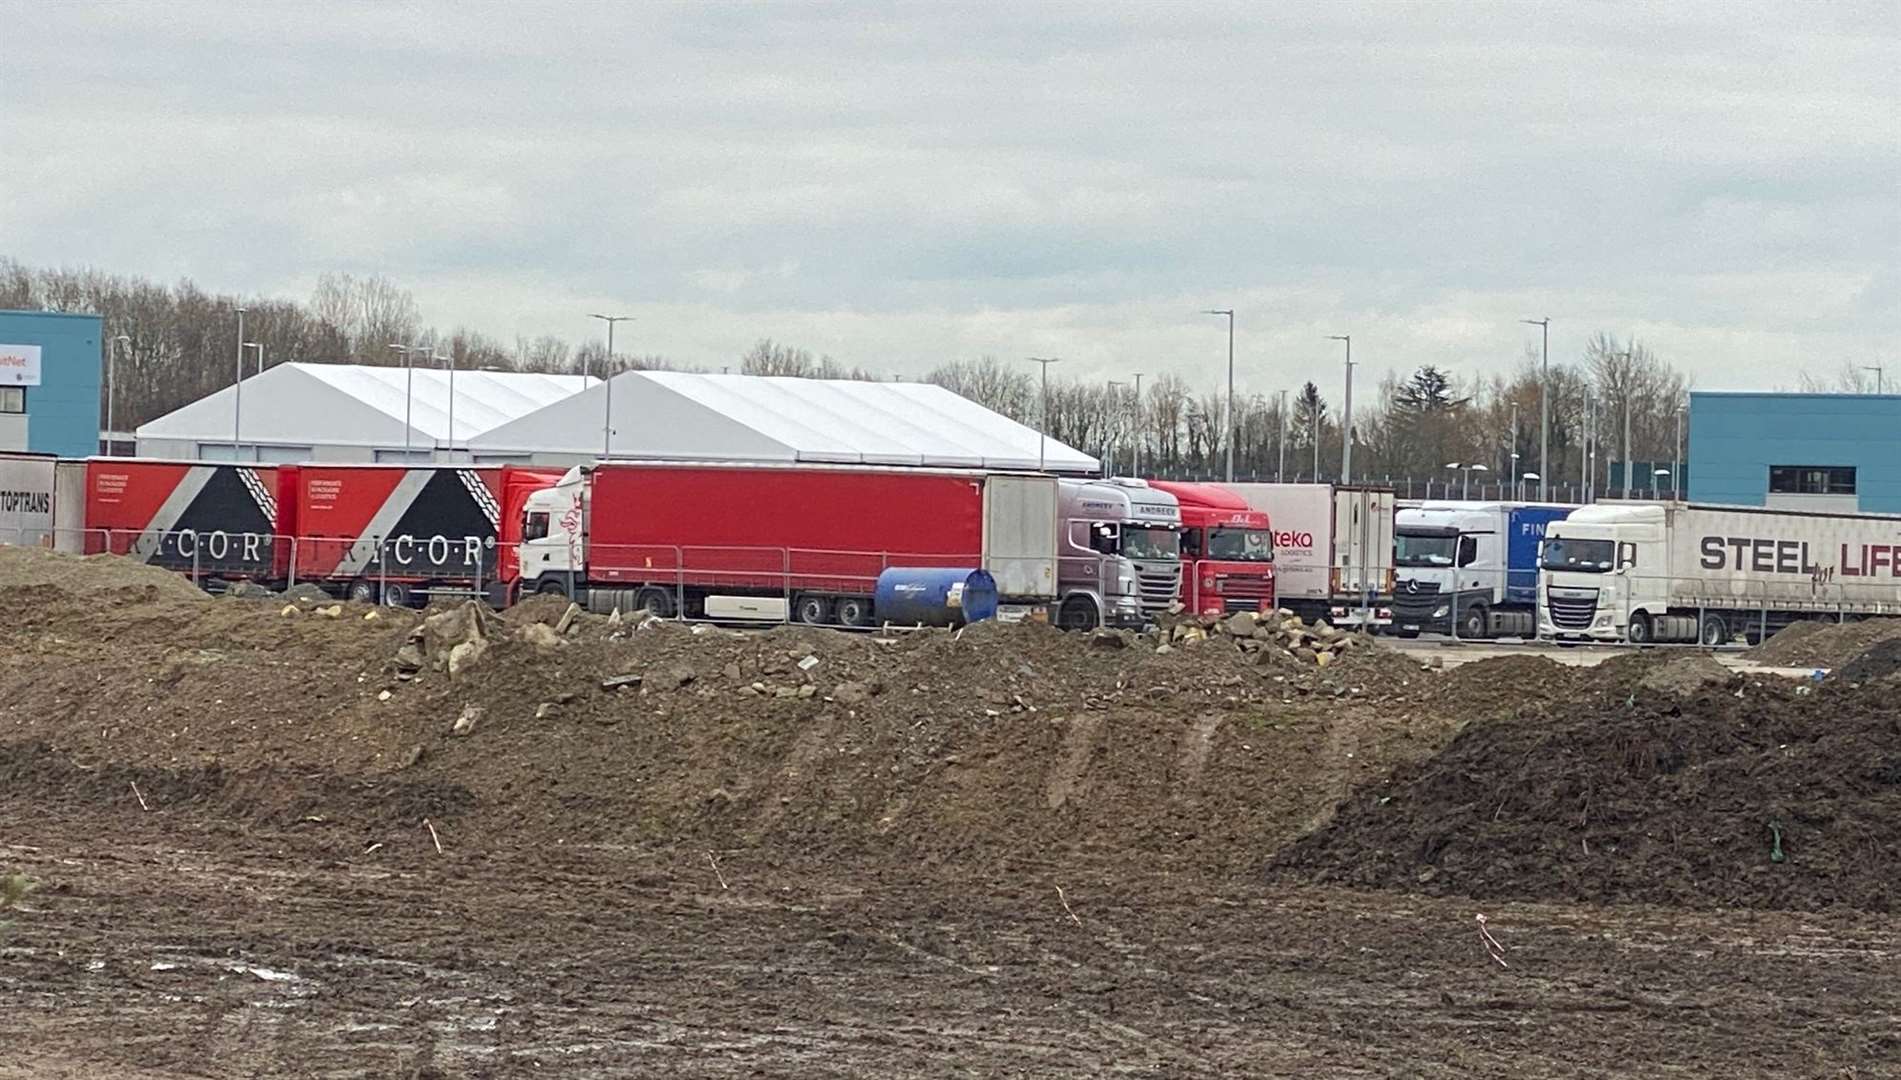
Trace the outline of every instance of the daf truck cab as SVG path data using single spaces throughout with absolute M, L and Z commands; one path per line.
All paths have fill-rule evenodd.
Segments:
M 1506 636 L 1530 637 L 1535 633 L 1539 546 L 1551 522 L 1564 519 L 1574 508 L 1566 505 L 1501 502 L 1428 501 L 1396 514 L 1394 624 L 1398 634 L 1449 633 L 1466 640 Z
M 1197 614 L 1216 615 L 1238 612 L 1270 612 L 1276 605 L 1273 535 L 1268 514 L 1252 508 L 1246 500 L 1228 490 L 1209 484 L 1151 480 L 1150 487 L 1176 496 L 1181 511 L 1182 601 L 1186 609 Z
M 1106 625 L 1140 629 L 1174 606 L 1181 589 L 1180 508 L 1175 496 L 1134 478 L 1114 478 L 1102 480 L 1063 479 L 1060 484 L 1059 511 L 1058 625 L 1072 630 Z

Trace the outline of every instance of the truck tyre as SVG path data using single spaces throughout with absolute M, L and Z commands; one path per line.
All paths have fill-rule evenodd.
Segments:
M 873 623 L 873 603 L 869 597 L 844 597 L 839 600 L 836 608 L 838 621 L 848 627 L 866 627 Z
M 1729 630 L 1721 616 L 1707 613 L 1702 619 L 1699 630 L 1699 642 L 1706 647 L 1713 647 L 1726 644 L 1730 638 Z
M 378 602 L 379 592 L 375 583 L 367 580 L 354 581 L 349 587 L 346 596 L 349 601 L 361 604 L 374 604 Z
M 384 606 L 404 608 L 413 606 L 411 602 L 412 597 L 410 588 L 406 585 L 401 583 L 389 583 L 382 589 L 381 601 Z
M 563 582 L 558 579 L 551 578 L 541 581 L 534 591 L 539 595 L 554 596 L 566 596 L 566 590 Z
M 1488 609 L 1482 604 L 1473 604 L 1460 615 L 1458 626 L 1458 637 L 1469 640 L 1477 640 L 1489 637 L 1490 622 Z
M 1646 613 L 1638 612 L 1632 615 L 1627 630 L 1627 640 L 1633 645 L 1646 645 L 1651 644 L 1653 639 L 1651 619 Z
M 644 616 L 650 616 L 665 619 L 674 617 L 675 611 L 674 597 L 671 591 L 657 587 L 649 587 L 639 589 L 635 596 L 634 605 L 636 612 Z
M 1101 623 L 1099 611 L 1093 599 L 1086 595 L 1076 595 L 1063 601 L 1058 612 L 1058 627 L 1064 630 L 1084 631 L 1096 629 Z
M 819 594 L 802 594 L 795 599 L 793 616 L 798 622 L 810 625 L 824 625 L 830 620 L 831 604 L 829 598 Z

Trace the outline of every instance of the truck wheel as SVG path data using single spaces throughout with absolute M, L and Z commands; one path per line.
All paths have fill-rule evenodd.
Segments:
M 1647 645 L 1653 641 L 1651 618 L 1645 613 L 1639 612 L 1632 615 L 1627 631 L 1627 638 L 1630 643 L 1636 645 Z
M 810 625 L 824 625 L 829 621 L 831 606 L 829 598 L 818 594 L 802 594 L 795 601 L 794 617 L 798 622 Z
M 1065 600 L 1059 608 L 1057 623 L 1060 629 L 1085 631 L 1095 629 L 1100 625 L 1101 621 L 1097 607 L 1093 599 L 1085 595 L 1078 595 Z
M 347 599 L 352 602 L 363 604 L 374 604 L 378 602 L 379 595 L 377 587 L 374 582 L 361 580 L 352 583 L 347 592 Z
M 1476 640 L 1488 637 L 1490 628 L 1489 613 L 1483 604 L 1475 604 L 1468 608 L 1460 617 L 1458 628 L 1459 636 L 1465 639 Z
M 1703 617 L 1700 627 L 1699 638 L 1702 645 L 1710 648 L 1728 643 L 1730 636 L 1729 630 L 1721 616 L 1710 614 Z
M 873 606 L 871 598 L 861 597 L 844 597 L 837 604 L 837 616 L 839 622 L 850 627 L 863 627 L 871 625 L 873 618 Z
M 541 582 L 535 590 L 538 595 L 559 596 L 567 595 L 564 585 L 559 579 L 549 579 Z
M 640 614 L 664 619 L 673 617 L 675 608 L 673 595 L 670 591 L 656 587 L 646 587 L 636 593 L 634 604 L 635 608 Z

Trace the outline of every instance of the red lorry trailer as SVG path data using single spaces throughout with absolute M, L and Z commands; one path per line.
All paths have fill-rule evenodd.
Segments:
M 1273 611 L 1276 602 L 1273 541 L 1268 513 L 1251 508 L 1245 498 L 1213 485 L 1149 479 L 1148 486 L 1175 495 L 1181 509 L 1182 603 L 1187 610 L 1200 614 Z
M 497 532 L 505 504 L 558 479 L 561 471 L 503 467 L 296 464 L 278 467 L 279 530 L 295 543 L 279 543 L 275 580 L 317 583 L 327 591 L 360 602 L 408 606 L 435 594 L 477 594 L 499 601 L 508 567 Z
M 203 585 L 242 580 L 271 581 L 288 546 L 279 544 L 276 470 L 272 466 L 97 458 L 71 464 L 84 469 L 84 496 L 79 517 L 68 517 L 63 502 L 57 524 L 62 533 L 82 530 L 82 550 L 88 553 L 112 552 L 190 575 Z
M 1056 588 L 1057 481 L 1054 477 L 868 466 L 796 466 L 610 462 L 572 470 L 558 482 L 528 496 L 523 508 L 518 589 L 570 595 L 597 611 L 642 609 L 658 615 L 870 625 L 874 583 L 886 567 L 965 567 L 990 571 L 1006 606 L 1016 614 L 1053 598 Z

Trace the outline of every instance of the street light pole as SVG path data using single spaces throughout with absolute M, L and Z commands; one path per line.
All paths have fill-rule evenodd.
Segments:
M 1202 313 L 1226 317 L 1228 321 L 1228 370 L 1224 440 L 1226 444 L 1226 482 L 1234 482 L 1234 452 L 1235 432 L 1234 409 L 1234 349 L 1235 315 L 1233 309 L 1207 309 Z
M 405 465 L 410 461 L 412 438 L 411 434 L 413 411 L 413 372 L 411 357 L 414 347 L 391 342 L 387 347 L 402 354 L 405 374 L 404 457 Z
M 615 324 L 620 321 L 632 321 L 634 317 L 621 315 L 606 315 L 590 313 L 589 317 L 603 320 L 607 325 L 607 355 L 602 364 L 604 389 L 603 448 L 603 458 L 611 457 L 611 381 L 613 376 L 612 367 L 614 356 L 614 332 Z
M 1105 411 L 1104 453 L 1105 461 L 1105 479 L 1114 477 L 1114 462 L 1113 427 L 1118 410 L 1114 406 L 1118 399 L 1117 390 L 1128 384 L 1113 380 L 1107 380 L 1107 387 L 1110 407 Z
M 1672 482 L 1672 490 L 1673 498 L 1680 500 L 1682 496 L 1682 474 L 1684 408 L 1680 406 L 1675 410 L 1676 426 L 1675 456 L 1673 461 Z
M 1521 319 L 1523 324 L 1540 326 L 1542 334 L 1541 401 L 1541 414 L 1540 479 L 1540 501 L 1548 501 L 1548 483 L 1544 478 L 1548 476 L 1549 412 L 1549 328 L 1550 320 L 1548 316 L 1539 320 Z
M 1351 484 L 1351 461 L 1353 420 L 1352 413 L 1353 370 L 1354 365 L 1351 356 L 1351 335 L 1329 335 L 1329 339 L 1345 342 L 1345 394 L 1343 418 L 1343 452 L 1341 478 L 1341 484 Z
M 234 384 L 234 410 L 233 461 L 240 460 L 241 434 L 241 395 L 242 373 L 245 338 L 244 325 L 245 308 L 239 306 L 236 310 L 238 324 L 237 331 L 236 380 Z
M 1876 365 L 1864 366 L 1862 370 L 1873 371 L 1876 375 L 1877 384 L 1876 389 L 1876 394 L 1880 396 L 1883 392 L 1883 378 L 1884 370 L 1882 366 Z
M 1133 447 L 1132 473 L 1139 478 L 1141 473 L 1140 458 L 1140 446 L 1143 435 L 1143 414 L 1141 392 L 1141 382 L 1144 372 L 1134 372 L 1133 405 L 1134 420 L 1132 441 Z
M 1277 440 L 1277 462 L 1276 483 L 1284 482 L 1284 478 L 1288 401 L 1289 391 L 1284 389 L 1278 392 L 1280 406 L 1278 411 L 1279 429 Z
M 108 371 L 106 433 L 106 456 L 115 456 L 116 444 L 114 437 L 114 401 L 116 394 L 116 359 L 119 344 L 123 342 L 128 351 L 131 346 L 131 338 L 126 335 L 120 335 L 113 339 L 113 346 L 108 355 Z
M 1523 501 L 1522 481 L 1519 476 L 1518 462 L 1520 457 L 1517 447 L 1519 408 L 1518 403 L 1514 401 L 1511 406 L 1511 417 L 1510 450 L 1509 457 L 1513 480 L 1513 491 L 1515 500 Z
M 1039 452 L 1038 471 L 1046 471 L 1046 450 L 1048 419 L 1048 391 L 1047 374 L 1049 365 L 1060 361 L 1060 358 L 1029 357 L 1027 361 L 1037 363 L 1041 366 L 1041 399 L 1039 409 Z

